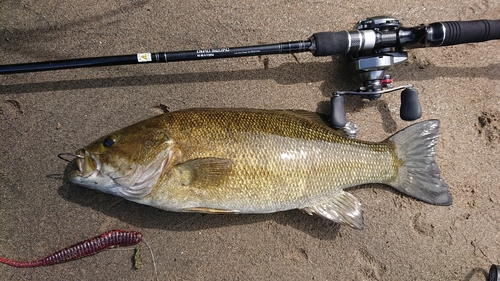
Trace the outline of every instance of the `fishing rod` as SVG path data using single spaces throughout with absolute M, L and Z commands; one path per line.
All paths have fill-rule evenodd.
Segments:
M 357 127 L 346 120 L 343 95 L 358 95 L 365 99 L 375 100 L 385 93 L 402 90 L 401 97 L 400 117 L 404 120 L 411 121 L 420 118 L 422 113 L 418 98 L 418 93 L 411 84 L 398 87 L 394 87 L 392 77 L 385 72 L 390 66 L 407 60 L 408 56 L 404 49 L 444 46 L 487 41 L 500 38 L 500 20 L 449 21 L 439 22 L 407 28 L 402 26 L 399 20 L 385 16 L 360 19 L 354 31 L 324 32 L 315 33 L 307 40 L 264 45 L 224 48 L 204 49 L 173 52 L 145 53 L 117 56 L 86 58 L 41 62 L 6 65 L 0 65 L 0 75 L 17 73 L 91 67 L 136 64 L 160 63 L 184 61 L 214 59 L 238 57 L 310 52 L 315 56 L 345 55 L 351 63 L 355 71 L 363 82 L 363 86 L 354 91 L 338 91 L 333 93 L 331 100 L 331 125 L 335 128 L 344 128 L 349 135 L 356 135 Z

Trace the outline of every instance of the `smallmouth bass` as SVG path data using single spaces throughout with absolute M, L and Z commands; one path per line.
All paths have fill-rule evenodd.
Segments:
M 220 213 L 268 213 L 293 209 L 300 209 L 310 214 L 317 214 L 327 219 L 359 229 L 363 228 L 362 206 L 358 199 L 343 189 L 369 183 L 378 183 L 391 186 L 405 194 L 434 205 L 450 205 L 452 200 L 449 188 L 441 177 L 435 157 L 435 147 L 439 134 L 439 120 L 424 121 L 410 126 L 381 142 L 369 142 L 344 137 L 323 123 L 319 115 L 313 112 L 285 110 L 229 109 L 189 109 L 159 115 L 119 130 L 103 137 L 76 152 L 78 169 L 69 174 L 70 181 L 76 184 L 122 197 L 128 200 L 170 211 Z

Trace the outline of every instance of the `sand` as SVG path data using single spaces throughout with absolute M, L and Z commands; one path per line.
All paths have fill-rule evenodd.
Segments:
M 356 89 L 360 85 L 349 71 L 349 66 L 344 57 L 315 57 L 308 53 L 189 62 L 80 69 L 0 76 L 0 256 L 23 260 L 34 259 L 111 229 L 140 230 L 153 249 L 160 280 L 483 280 L 490 265 L 500 262 L 500 160 L 500 45 L 497 40 L 483 43 L 409 51 L 409 60 L 390 69 L 396 85 L 413 84 L 419 92 L 423 113 L 422 119 L 441 119 L 442 133 L 437 148 L 437 156 L 443 177 L 451 187 L 454 205 L 447 207 L 432 206 L 376 184 L 350 190 L 364 205 L 365 230 L 360 231 L 296 211 L 262 215 L 217 215 L 170 213 L 70 184 L 63 176 L 72 166 L 56 157 L 58 153 L 72 152 L 104 134 L 162 112 L 157 106 L 164 105 L 171 110 L 199 107 L 230 107 L 302 109 L 326 113 L 332 91 Z M 105 1 L 3 0 L 0 9 L 0 64 L 101 56 L 275 43 L 306 39 L 315 32 L 350 30 L 360 18 L 378 15 L 389 15 L 397 18 L 406 26 L 450 20 L 496 19 L 500 11 L 500 2 L 492 0 L 454 1 L 306 1 Z M 134 271 L 132 263 L 133 248 L 107 251 L 91 257 L 50 267 L 23 269 L 0 265 L 0 276 L 6 280 L 154 280 L 153 264 L 147 250 L 142 244 L 142 268 Z M 346 97 L 347 118 L 360 126 L 359 139 L 378 141 L 411 124 L 399 118 L 400 94 L 392 92 L 375 101 Z

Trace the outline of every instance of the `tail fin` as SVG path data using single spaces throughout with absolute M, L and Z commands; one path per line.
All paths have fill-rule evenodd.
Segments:
M 391 136 L 388 140 L 394 142 L 397 157 L 403 161 L 402 165 L 399 169 L 398 177 L 391 185 L 401 192 L 431 204 L 444 206 L 451 205 L 452 199 L 448 185 L 442 179 L 440 173 L 435 157 L 435 148 L 439 136 L 440 120 L 429 120 L 414 124 L 404 129 Z

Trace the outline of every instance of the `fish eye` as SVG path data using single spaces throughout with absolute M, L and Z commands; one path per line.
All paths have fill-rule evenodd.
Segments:
M 109 138 L 105 138 L 102 144 L 103 144 L 104 147 L 110 147 L 116 142 L 113 139 L 108 137 Z

